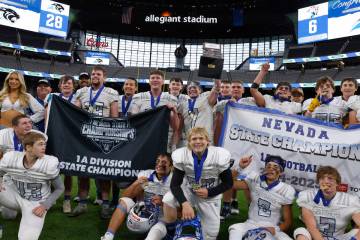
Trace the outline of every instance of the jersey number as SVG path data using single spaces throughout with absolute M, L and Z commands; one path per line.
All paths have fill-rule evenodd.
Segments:
M 260 198 L 258 200 L 258 215 L 261 216 L 266 217 L 270 217 L 271 215 L 271 209 L 270 211 L 271 204 L 270 202 Z
M 324 236 L 329 237 L 333 237 L 336 227 L 336 219 L 332 218 L 320 217 L 320 220 L 319 229 Z
M 42 199 L 41 188 L 42 188 L 42 184 L 40 183 L 26 183 L 17 181 L 16 184 L 19 191 L 20 196 L 28 200 L 33 201 L 38 201 Z M 26 184 L 26 189 L 25 187 Z M 27 190 L 29 191 L 26 191 Z

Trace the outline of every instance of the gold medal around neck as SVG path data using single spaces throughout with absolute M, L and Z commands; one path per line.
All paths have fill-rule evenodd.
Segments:
M 193 190 L 197 190 L 201 188 L 201 185 L 199 184 L 194 183 L 192 184 L 191 185 L 191 186 Z

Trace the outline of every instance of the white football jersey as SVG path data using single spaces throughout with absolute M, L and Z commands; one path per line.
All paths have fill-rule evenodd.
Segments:
M 265 180 L 261 180 L 260 176 L 257 172 L 252 172 L 246 176 L 245 180 L 249 188 L 251 195 L 251 203 L 249 209 L 249 220 L 256 222 L 264 226 L 278 226 L 281 219 L 282 207 L 284 205 L 291 205 L 295 197 L 296 191 L 291 185 L 281 182 L 272 188 L 268 190 L 267 189 L 268 186 Z
M 5 154 L 3 158 L 0 162 L 0 171 L 6 174 L 2 177 L 5 179 L 12 180 L 18 192 L 21 197 L 30 201 L 42 201 L 46 200 L 51 193 L 51 180 L 55 179 L 59 174 L 59 163 L 57 158 L 53 156 L 46 155 L 42 158 L 38 159 L 32 167 L 28 169 L 24 167 L 23 161 L 25 154 L 24 152 L 11 151 Z
M 118 102 L 119 98 L 119 95 L 117 91 L 111 88 L 107 87 L 105 87 L 97 99 L 93 107 L 90 107 L 90 93 L 91 87 L 83 87 L 76 92 L 77 99 L 79 99 L 81 103 L 83 109 L 89 112 L 99 116 L 106 117 L 110 117 L 110 107 L 113 102 Z M 93 99 L 96 95 L 99 89 L 95 91 L 92 91 L 92 97 Z
M 52 98 L 53 95 L 60 96 L 61 93 L 51 93 L 47 95 L 44 101 L 44 106 L 46 106 L 51 102 Z M 73 104 L 75 104 L 76 100 L 77 100 L 76 93 L 73 93 L 75 94 L 68 96 L 70 97 L 61 96 L 63 99 L 69 101 Z
M 14 132 L 13 128 L 6 128 L 0 130 L 0 145 L 4 152 L 12 151 L 15 150 L 14 141 Z
M 360 96 L 358 95 L 354 95 L 349 98 L 347 102 L 346 107 L 357 112 L 358 111 L 360 110 Z
M 180 103 L 179 110 L 180 114 L 184 117 L 184 129 L 187 134 L 192 128 L 197 127 L 204 127 L 207 131 L 211 140 L 213 139 L 213 113 L 214 107 L 209 105 L 208 98 L 211 92 L 209 91 L 201 94 L 197 97 L 194 107 L 194 111 L 192 112 L 189 111 L 189 105 L 188 101 L 184 101 Z
M 230 159 L 231 155 L 229 151 L 223 148 L 219 147 L 209 146 L 207 156 L 204 162 L 201 176 L 199 184 L 205 188 L 212 188 L 217 186 L 220 182 L 219 174 L 229 168 L 230 164 Z M 195 180 L 194 164 L 194 160 L 192 155 L 192 151 L 186 147 L 175 150 L 172 154 L 172 156 L 174 167 L 180 170 L 185 172 L 183 186 L 188 189 L 191 189 L 191 186 L 196 183 Z M 221 198 L 221 195 L 213 197 L 216 198 Z
M 133 98 L 132 103 L 129 110 L 130 113 L 134 114 L 146 111 L 152 109 L 151 104 L 151 96 L 150 91 L 146 91 L 148 92 L 142 92 L 134 95 Z M 174 106 L 178 107 L 177 102 L 177 98 L 167 92 L 162 92 L 161 95 L 159 102 L 157 106 L 158 107 L 163 106 L 169 103 L 174 105 Z M 171 145 L 173 133 L 173 129 L 169 125 L 168 140 L 168 151 L 171 151 L 172 146 Z M 156 102 L 156 97 L 155 100 Z
M 172 172 L 166 177 L 163 179 L 158 179 L 155 174 L 155 170 L 145 170 L 139 172 L 138 177 L 145 177 L 149 178 L 153 173 L 152 181 L 145 185 L 144 190 L 146 192 L 150 193 L 154 195 L 159 195 L 163 196 L 167 192 L 170 190 L 170 184 L 172 177 Z
M 128 101 L 127 101 L 124 95 L 120 95 L 119 98 L 119 116 L 124 117 L 124 115 L 122 107 L 122 102 L 124 98 L 125 98 L 125 109 L 128 103 Z M 130 108 L 133 102 L 133 100 L 132 100 L 129 105 L 127 111 L 128 114 L 130 109 Z
M 129 111 L 134 114 L 146 111 L 152 109 L 151 106 L 151 96 L 150 91 L 146 91 L 148 92 L 143 92 L 135 94 L 133 97 L 133 101 L 132 103 Z M 169 103 L 174 104 L 177 108 L 177 98 L 174 96 L 166 92 L 162 92 L 161 95 L 160 100 L 157 106 L 156 107 L 164 106 L 165 105 Z M 155 100 L 156 102 L 156 97 Z
M 321 104 L 320 106 L 316 107 L 314 111 L 312 113 L 312 118 L 320 119 L 321 120 L 325 122 L 327 122 L 342 123 L 342 119 L 346 114 L 348 110 L 346 104 L 347 106 L 346 101 L 343 100 L 341 96 L 337 96 L 339 97 L 334 97 L 334 98 L 330 103 L 326 104 Z
M 357 196 L 342 192 L 337 192 L 334 198 L 330 202 L 329 206 L 324 206 L 321 200 L 318 204 L 313 201 L 318 191 L 317 189 L 309 189 L 300 192 L 297 200 L 297 204 L 301 207 L 307 208 L 309 210 L 314 214 L 318 228 L 323 236 L 333 237 L 340 239 L 342 239 L 338 237 L 345 233 L 346 228 L 352 219 L 352 215 L 360 212 L 360 201 Z
M 303 102 L 302 107 L 302 112 L 306 112 L 307 111 L 310 104 L 313 99 L 314 98 L 311 98 L 307 99 Z
M 271 109 L 275 109 L 283 112 L 289 114 L 296 114 L 301 113 L 302 109 L 302 107 L 300 103 L 294 102 L 285 101 L 281 102 L 280 100 L 274 98 L 273 96 L 269 95 L 264 95 L 265 103 L 265 107 Z
M 237 103 L 247 105 L 253 106 L 257 106 L 254 99 L 255 98 L 249 97 L 245 98 L 240 98 L 237 102 Z M 216 112 L 224 113 L 225 108 L 226 104 L 231 100 L 223 100 L 219 102 L 218 101 L 215 107 L 216 111 L 215 109 Z
M 188 95 L 182 94 L 180 94 L 176 97 L 178 101 L 178 105 L 179 104 L 182 102 L 187 102 L 190 97 Z

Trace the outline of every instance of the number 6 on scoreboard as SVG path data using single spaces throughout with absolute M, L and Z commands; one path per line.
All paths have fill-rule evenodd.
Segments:
M 317 20 L 310 20 L 309 23 L 309 33 L 312 34 L 317 32 Z

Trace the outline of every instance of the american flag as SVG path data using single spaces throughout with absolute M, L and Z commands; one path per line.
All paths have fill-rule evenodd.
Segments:
M 122 10 L 122 24 L 131 24 L 132 16 L 133 8 L 135 7 L 123 7 Z

